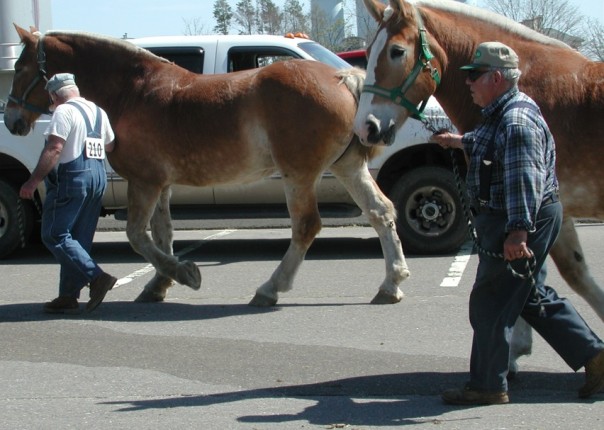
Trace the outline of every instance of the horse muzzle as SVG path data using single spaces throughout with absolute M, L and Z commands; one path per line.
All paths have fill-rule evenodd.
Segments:
M 361 140 L 373 145 L 377 145 L 382 144 L 388 146 L 393 145 L 396 132 L 396 125 L 393 119 L 388 120 L 386 124 L 385 124 L 372 114 L 369 114 L 365 122 L 366 139 L 361 138 Z
M 29 122 L 24 119 L 20 114 L 19 110 L 15 109 L 7 108 L 4 114 L 4 121 L 5 125 L 11 134 L 19 136 L 25 136 L 30 132 L 32 128 Z

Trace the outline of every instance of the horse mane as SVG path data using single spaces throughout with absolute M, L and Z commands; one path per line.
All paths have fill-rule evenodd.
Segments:
M 357 67 L 341 69 L 336 72 L 336 75 L 339 79 L 339 84 L 344 84 L 353 95 L 358 106 L 358 104 L 364 84 L 366 74 L 365 70 L 361 69 Z
M 120 39 L 88 32 L 75 31 L 59 30 L 52 30 L 45 33 L 45 35 L 59 38 L 62 36 L 73 37 L 90 41 L 97 43 L 100 43 L 109 47 L 113 47 L 120 50 L 124 50 L 133 55 L 141 55 L 146 56 L 153 60 L 167 63 L 171 62 L 163 58 L 158 56 L 145 49 L 138 47 L 124 39 Z
M 423 6 L 430 8 L 458 14 L 482 21 L 498 27 L 507 32 L 515 34 L 526 39 L 532 40 L 547 45 L 573 50 L 569 45 L 559 40 L 547 36 L 499 14 L 480 8 L 453 1 L 433 0 L 411 0 L 408 2 L 420 7 Z

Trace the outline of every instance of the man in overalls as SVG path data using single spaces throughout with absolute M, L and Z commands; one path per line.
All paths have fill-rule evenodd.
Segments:
M 558 199 L 558 183 L 555 171 L 555 144 L 549 129 L 535 102 L 517 88 L 520 75 L 518 55 L 509 47 L 499 42 L 485 42 L 478 46 L 472 63 L 461 68 L 468 72 L 466 83 L 469 87 L 474 103 L 481 107 L 484 121 L 474 131 L 461 135 L 447 133 L 433 135 L 431 140 L 445 148 L 463 149 L 469 162 L 466 180 L 474 214 L 474 223 L 480 247 L 494 255 L 479 252 L 479 264 L 469 303 L 470 321 L 474 332 L 470 364 L 470 380 L 464 388 L 445 391 L 442 396 L 446 403 L 464 405 L 508 403 L 507 380 L 512 329 L 518 317 L 523 317 L 553 348 L 573 370 L 586 368 L 586 381 L 579 391 L 579 397 L 587 398 L 604 389 L 604 343 L 587 325 L 569 301 L 559 297 L 554 289 L 545 285 L 546 273 L 545 260 L 560 231 L 562 219 L 562 207 Z M 534 259 L 534 286 L 529 280 L 514 276 L 508 268 L 508 263 L 521 266 L 527 259 Z
M 59 297 L 45 304 L 43 309 L 48 313 L 79 314 L 79 298 L 81 289 L 90 285 L 90 299 L 86 306 L 87 311 L 95 310 L 118 279 L 103 271 L 89 254 L 101 209 L 103 195 L 107 184 L 104 164 L 105 152 L 113 149 L 114 134 L 105 112 L 93 103 L 81 97 L 73 75 L 68 73 L 60 73 L 49 79 L 45 88 L 49 92 L 54 112 L 45 134 L 47 139 L 39 160 L 28 181 L 24 183 L 20 191 L 21 198 L 32 199 L 38 184 L 44 180 L 46 187 L 46 198 L 43 205 L 42 224 L 42 241 L 60 263 Z

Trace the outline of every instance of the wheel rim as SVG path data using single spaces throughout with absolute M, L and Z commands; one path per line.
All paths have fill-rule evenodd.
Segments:
M 413 231 L 420 235 L 431 237 L 442 235 L 449 231 L 454 224 L 456 214 L 454 197 L 442 188 L 431 186 L 425 186 L 417 189 L 411 194 L 406 203 L 404 214 L 407 223 Z

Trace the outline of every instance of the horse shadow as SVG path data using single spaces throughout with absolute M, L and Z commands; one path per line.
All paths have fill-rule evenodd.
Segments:
M 447 418 L 436 418 L 461 407 L 443 404 L 439 394 L 446 388 L 462 386 L 467 378 L 467 372 L 412 372 L 400 374 L 367 375 L 307 384 L 264 388 L 199 395 L 185 395 L 178 397 L 108 401 L 100 404 L 117 406 L 116 413 L 136 412 L 161 409 L 204 407 L 256 400 L 281 402 L 288 398 L 315 402 L 296 413 L 239 415 L 235 418 L 238 422 L 259 425 L 301 421 L 326 428 L 340 422 L 347 426 L 392 426 L 426 424 L 442 424 Z M 532 404 L 573 403 L 586 403 L 586 401 L 577 399 L 575 390 L 580 384 L 579 375 L 572 373 L 554 375 L 543 372 L 522 372 L 522 383 L 515 382 L 510 385 L 510 396 L 515 404 Z M 481 420 L 482 412 L 475 415 L 454 420 L 461 421 Z
M 186 259 L 197 261 L 200 266 L 215 265 L 223 265 L 246 261 L 280 261 L 290 245 L 290 238 L 266 238 L 240 239 L 229 238 L 206 241 L 183 239 L 174 241 L 173 246 L 175 254 L 182 260 Z M 308 250 L 305 260 L 345 260 L 363 258 L 371 258 L 382 259 L 383 255 L 379 238 L 375 237 L 364 238 L 352 237 L 318 237 Z M 115 241 L 113 242 L 95 242 L 90 253 L 99 265 L 131 263 L 148 264 L 144 258 L 135 252 L 127 241 Z M 52 264 L 56 263 L 55 259 L 42 243 L 32 243 L 25 248 L 16 250 L 8 259 L 0 260 L 0 266 L 7 265 L 25 265 Z M 404 254 L 407 259 L 418 257 L 411 254 Z M 189 249 L 183 256 L 179 252 Z
M 19 303 L 0 305 L 0 322 L 24 322 L 79 319 L 84 320 L 96 320 L 120 322 L 174 322 L 215 320 L 232 317 L 251 315 L 260 315 L 279 312 L 285 308 L 300 307 L 327 307 L 331 308 L 345 306 L 373 306 L 366 302 L 350 303 L 286 304 L 281 304 L 271 307 L 257 307 L 246 304 L 192 304 L 172 302 L 148 303 L 142 303 L 131 301 L 106 301 L 96 310 L 89 313 L 85 311 L 83 303 L 80 304 L 81 313 L 75 315 L 51 314 L 43 313 L 43 303 Z

